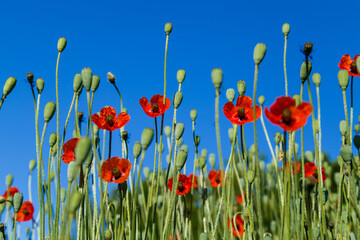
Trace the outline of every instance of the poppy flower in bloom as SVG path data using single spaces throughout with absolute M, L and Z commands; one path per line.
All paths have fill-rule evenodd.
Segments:
M 34 209 L 33 205 L 30 201 L 26 201 L 24 202 L 23 202 L 19 211 L 18 212 L 17 217 L 17 221 L 20 222 L 28 221 L 32 219 L 33 217 Z
M 198 188 L 199 187 L 197 179 L 198 179 L 198 176 L 195 175 L 194 178 L 193 186 L 194 188 Z M 193 176 L 193 174 L 190 174 L 189 177 L 189 178 L 192 182 Z
M 307 102 L 302 102 L 296 107 L 295 100 L 291 97 L 287 97 L 283 96 L 276 99 L 275 103 L 271 106 L 269 110 L 265 107 L 265 114 L 269 121 L 274 124 L 279 126 L 285 131 L 295 131 L 302 127 L 306 124 L 307 119 L 312 112 L 313 108 L 311 104 Z
M 250 97 L 246 96 L 239 96 L 237 99 L 236 105 L 235 105 L 230 101 L 225 104 L 223 108 L 224 115 L 230 120 L 232 124 L 242 125 L 249 122 L 253 122 L 254 120 L 253 115 L 253 111 L 252 100 Z M 260 107 L 256 105 L 255 115 L 256 121 L 261 115 L 261 111 Z
M 63 145 L 63 149 L 64 153 L 62 156 L 62 159 L 64 163 L 69 163 L 76 160 L 75 158 L 75 154 L 74 152 L 76 145 L 80 139 L 81 138 L 73 138 L 69 140 Z
M 124 126 L 130 121 L 130 117 L 127 113 L 123 112 L 122 112 L 117 116 L 116 117 L 116 112 L 114 108 L 109 106 L 101 109 L 100 114 L 100 115 L 96 113 L 92 115 L 92 121 L 101 129 L 107 130 L 109 131 L 113 131 L 120 128 Z
M 317 183 L 318 181 L 318 175 L 317 168 L 315 164 L 316 163 L 311 162 L 307 162 L 304 166 L 305 170 L 305 177 L 309 178 L 312 177 L 314 178 Z M 325 169 L 321 168 L 322 174 L 322 180 L 325 181 L 327 177 L 325 174 L 324 170 Z
M 148 98 L 142 97 L 139 101 L 139 102 L 144 111 L 148 116 L 152 117 L 156 117 L 164 114 L 165 111 L 167 111 L 171 104 L 171 101 L 167 98 L 166 97 L 165 104 L 164 106 L 163 101 L 163 95 L 157 94 L 158 95 L 154 95 L 150 100 L 150 104 L 147 99 Z
M 243 236 L 244 226 L 244 222 L 240 215 L 236 215 L 235 224 L 236 224 L 236 228 L 235 228 L 233 219 L 228 219 L 228 226 L 230 229 L 230 225 L 232 228 L 232 232 L 234 236 L 238 236 L 238 232 L 241 237 Z M 237 227 L 237 232 L 236 230 Z M 231 225 L 230 224 L 231 221 Z
M 296 170 L 297 170 L 296 172 L 299 173 L 301 168 L 301 164 L 298 162 L 296 162 Z M 295 174 L 295 163 L 292 163 L 292 168 L 293 174 Z M 286 169 L 290 168 L 289 167 L 289 162 L 287 162 L 286 165 Z M 281 171 L 283 171 L 283 167 L 281 167 Z
M 125 182 L 129 176 L 132 165 L 127 159 L 120 159 L 119 157 L 115 156 L 103 162 L 102 167 L 101 165 L 102 180 L 105 181 L 119 184 Z
M 340 63 L 338 65 L 341 70 L 347 70 L 350 76 L 352 76 L 359 77 L 360 75 L 357 69 L 356 63 L 357 59 L 360 55 L 356 55 L 352 61 L 351 58 L 349 54 L 345 54 L 347 55 L 343 55 L 341 61 L 340 59 Z
M 1 196 L 4 197 L 6 200 L 8 197 L 8 193 L 9 191 L 9 196 L 13 196 L 12 197 L 16 194 L 15 193 L 19 192 L 18 188 L 12 186 L 7 190 L 5 190 L 4 194 Z
M 243 204 L 244 202 L 245 200 L 246 202 L 246 192 L 242 193 L 244 194 L 244 198 L 243 200 L 242 196 L 240 192 L 237 197 L 236 198 L 236 199 L 239 204 Z
M 217 171 L 213 170 L 210 170 L 208 177 L 209 177 L 210 183 L 213 187 L 223 186 L 222 185 L 222 179 L 221 175 L 224 175 L 224 173 L 221 174 L 221 170 Z
M 178 185 L 176 194 L 179 195 L 183 195 L 187 193 L 191 190 L 191 182 L 192 180 L 184 174 L 180 174 L 179 177 Z M 173 177 L 169 179 L 167 183 L 167 186 L 170 191 L 172 191 L 173 185 Z

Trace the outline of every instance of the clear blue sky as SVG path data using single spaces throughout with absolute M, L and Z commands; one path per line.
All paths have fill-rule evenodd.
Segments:
M 55 69 L 57 54 L 57 41 L 59 37 L 67 38 L 68 44 L 60 59 L 59 85 L 61 100 L 60 111 L 62 127 L 68 110 L 73 92 L 72 84 L 74 75 L 84 67 L 92 67 L 93 73 L 101 76 L 101 84 L 95 95 L 93 110 L 98 111 L 107 104 L 120 110 L 118 94 L 105 77 L 108 71 L 114 73 L 131 120 L 126 127 L 130 134 L 129 147 L 132 151 L 133 142 L 139 141 L 143 127 L 153 127 L 153 120 L 145 115 L 138 102 L 142 96 L 150 98 L 153 94 L 163 93 L 163 66 L 165 39 L 164 26 L 166 22 L 173 22 L 173 31 L 170 36 L 168 62 L 168 95 L 171 100 L 177 88 L 176 73 L 179 68 L 185 69 L 187 74 L 183 87 L 184 99 L 178 113 L 178 120 L 186 123 L 185 144 L 190 145 L 189 162 L 193 159 L 194 150 L 191 143 L 191 123 L 189 112 L 194 108 L 198 110 L 196 133 L 201 136 L 200 149 L 207 148 L 209 153 L 217 153 L 214 122 L 214 88 L 210 77 L 212 68 L 221 67 L 225 74 L 220 99 L 221 109 L 227 100 L 225 94 L 227 88 L 236 88 L 237 80 L 247 81 L 247 95 L 252 96 L 254 65 L 252 57 L 254 47 L 259 41 L 267 44 L 267 54 L 260 66 L 258 94 L 266 97 L 265 105 L 269 106 L 277 96 L 284 95 L 283 52 L 284 38 L 281 29 L 283 23 L 288 22 L 291 26 L 288 44 L 287 65 L 290 95 L 300 93 L 299 69 L 304 57 L 299 50 L 307 40 L 314 43 L 313 60 L 313 71 L 322 74 L 321 89 L 323 142 L 321 148 L 334 159 L 339 152 L 340 144 L 339 121 L 344 119 L 341 91 L 337 82 L 338 63 L 343 54 L 359 54 L 359 34 L 357 30 L 359 1 L 342 2 L 334 1 L 305 1 L 294 3 L 287 1 L 170 1 L 101 1 L 26 2 L 1 3 L 0 12 L 1 31 L 0 46 L 0 87 L 10 75 L 18 79 L 16 87 L 6 100 L 0 112 L 0 151 L 2 165 L 0 169 L 0 193 L 5 189 L 5 177 L 9 172 L 15 176 L 14 185 L 20 188 L 27 200 L 27 178 L 29 161 L 36 158 L 34 127 L 34 109 L 30 89 L 25 80 L 27 72 L 33 72 L 36 78 L 45 78 L 45 88 L 41 98 L 40 128 L 42 128 L 43 109 L 47 101 L 55 101 Z M 228 156 L 230 149 L 227 131 L 231 125 L 221 112 L 220 121 L 224 156 Z M 259 149 L 270 158 L 270 153 L 266 144 L 263 132 L 258 120 Z M 308 123 L 305 135 L 305 150 L 314 150 L 311 127 Z M 360 98 L 356 93 L 360 83 L 355 78 L 354 119 L 357 124 Z M 48 156 L 48 135 L 56 130 L 56 124 L 52 119 L 45 138 L 44 159 Z M 253 124 L 246 124 L 247 146 L 253 143 Z M 120 155 L 119 135 L 116 131 L 113 154 Z M 265 121 L 271 138 L 279 128 Z M 153 144 L 144 164 L 152 168 Z M 87 114 L 86 99 L 82 94 L 79 109 Z M 166 125 L 170 124 L 173 111 L 172 106 L 165 116 Z M 71 137 L 74 124 L 72 116 L 66 140 Z M 33 198 L 37 200 L 36 185 L 33 181 Z M 66 179 L 66 168 L 63 168 L 61 179 Z

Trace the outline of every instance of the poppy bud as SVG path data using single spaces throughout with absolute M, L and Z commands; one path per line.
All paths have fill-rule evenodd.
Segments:
M 46 123 L 50 121 L 52 118 L 54 114 L 56 109 L 56 105 L 55 103 L 50 101 L 50 102 L 47 103 L 44 110 L 44 119 Z
M 6 177 L 6 182 L 5 180 L 7 188 L 10 188 L 8 187 L 12 186 L 13 182 L 13 175 L 12 174 L 8 174 Z
M 314 240 L 319 240 L 320 238 L 320 228 L 316 226 L 314 227 L 313 228 L 313 236 Z
M 178 140 L 182 137 L 184 130 L 184 123 L 179 122 L 179 123 L 176 124 L 175 131 L 175 139 Z
M 107 240 L 111 240 L 112 238 L 112 234 L 110 230 L 108 228 L 105 232 L 105 239 Z
M 360 125 L 358 124 L 356 124 L 354 128 L 356 133 L 357 134 L 358 134 L 360 129 Z
M 316 118 L 313 122 L 313 128 L 315 133 L 318 133 L 319 131 L 320 125 L 319 127 L 319 122 Z
M 254 49 L 253 56 L 253 57 L 255 64 L 259 65 L 261 63 L 265 56 L 266 52 L 267 48 L 266 50 L 266 45 L 263 43 L 257 43 L 257 44 Z
M 290 31 L 290 25 L 288 23 L 284 23 L 282 27 L 282 31 L 284 35 L 284 36 L 288 36 L 288 35 Z
M 260 105 L 260 106 L 264 106 L 263 105 L 265 101 L 265 98 L 262 94 L 260 97 L 259 95 L 258 101 Z
M 209 156 L 209 162 L 213 170 L 215 167 L 215 154 L 213 153 L 212 152 Z
M 80 89 L 81 87 L 82 89 L 82 78 L 80 73 L 76 73 L 73 81 L 73 88 L 75 93 L 77 93 Z
M 76 161 L 72 161 L 68 164 L 67 175 L 68 181 L 71 182 L 75 179 L 77 171 L 78 163 L 77 165 Z
M 34 77 L 33 73 L 29 72 L 28 74 L 27 72 L 27 79 L 30 84 L 32 84 Z
M 250 169 L 249 171 L 248 169 L 247 175 L 247 179 L 250 184 L 252 184 L 255 178 L 255 172 L 254 171 Z
M 114 75 L 110 72 L 108 72 L 107 75 L 108 80 L 111 84 L 115 84 L 115 80 L 116 80 Z
M 169 126 L 165 126 L 164 128 L 164 132 L 167 137 L 169 137 L 171 133 L 171 127 Z
M 206 158 L 207 154 L 207 149 L 202 149 L 201 154 L 201 156 Z
M 343 159 L 341 155 L 338 155 L 337 157 L 337 161 L 339 165 L 339 166 L 343 165 L 344 161 L 343 163 Z
M 82 201 L 83 196 L 82 195 L 80 192 L 76 191 L 74 191 L 71 196 L 68 208 L 67 209 L 69 213 L 74 213 L 79 207 Z
M 57 141 L 57 137 L 56 133 L 53 132 L 53 134 L 52 132 L 49 138 L 49 143 L 50 147 L 53 147 Z
M 147 167 L 146 166 L 143 170 L 143 173 L 145 177 L 145 179 L 149 179 L 150 177 L 150 169 Z
M 345 91 L 348 85 L 349 81 L 349 76 L 348 71 L 343 69 L 338 72 L 338 79 L 339 85 L 343 91 Z
M 314 73 L 312 77 L 312 80 L 315 86 L 318 87 L 319 87 L 319 86 L 321 82 L 321 77 L 319 73 Z
M 138 158 L 140 156 L 142 149 L 141 143 L 137 141 L 137 143 L 136 141 L 133 147 L 133 152 L 134 158 Z
M 197 148 L 200 142 L 200 136 L 195 136 L 194 139 L 194 143 Z
M 183 143 L 183 138 L 180 138 L 178 141 L 178 147 L 180 147 Z
M 340 150 L 341 156 L 345 162 L 346 163 L 351 163 L 353 156 L 352 147 L 348 145 L 343 145 Z
M 36 166 L 36 160 L 30 160 L 29 164 L 29 168 L 30 172 L 32 172 Z
M 280 132 L 276 132 L 275 135 L 275 142 L 277 146 L 280 142 L 280 140 L 281 142 L 283 137 L 282 134 Z
M 305 159 L 309 162 L 313 162 L 314 160 L 313 152 L 309 151 L 306 151 L 305 154 Z
M 44 82 L 43 78 L 38 78 L 36 81 L 36 85 L 38 93 L 39 94 L 41 94 L 43 90 L 44 86 Z
M 202 240 L 208 240 L 208 234 L 206 233 L 201 233 L 199 239 Z
M 182 171 L 181 170 L 185 164 L 185 163 L 187 159 L 188 154 L 187 147 L 186 145 L 183 145 L 179 151 L 177 155 L 176 163 L 175 166 L 178 171 Z
M 304 52 L 305 56 L 309 56 L 312 51 L 313 47 L 313 43 L 309 42 L 306 42 L 304 45 L 303 54 Z
M 192 109 L 190 112 L 190 116 L 193 122 L 194 120 L 195 122 L 195 120 L 197 117 L 197 110 L 196 109 Z
M 241 80 L 237 82 L 237 89 L 240 96 L 244 96 L 244 95 L 246 91 L 246 82 L 243 80 Z
M 308 61 L 306 65 L 306 61 L 304 61 L 301 66 L 300 73 L 300 78 L 302 82 L 305 82 L 308 78 L 311 72 L 312 68 L 312 63 Z
M 14 202 L 13 204 L 14 208 L 14 212 L 17 213 L 20 209 L 23 202 L 23 194 L 19 192 L 18 192 L 14 194 Z
M 145 128 L 142 133 L 141 140 L 141 144 L 144 150 L 146 150 L 152 141 L 154 133 L 154 130 L 151 128 Z
M 264 233 L 263 238 L 263 240 L 272 240 L 273 238 L 272 239 L 272 234 L 268 233 Z
M 230 141 L 230 143 L 232 143 L 234 139 L 234 128 L 229 128 L 228 130 L 228 134 Z
M 91 68 L 90 68 L 86 67 L 88 68 L 83 68 L 81 74 L 82 78 L 82 82 L 84 87 L 86 90 L 86 91 L 90 91 L 90 90 L 92 83 L 92 72 Z
M 165 26 L 165 31 L 166 35 L 169 35 L 172 31 L 172 27 L 173 27 L 172 23 L 166 23 Z
M 183 97 L 183 93 L 179 91 L 175 93 L 173 101 L 174 107 L 176 109 L 179 107 L 182 101 Z
M 227 89 L 226 93 L 226 97 L 228 101 L 232 102 L 234 100 L 235 96 L 235 90 L 232 88 L 228 88 L 230 89 Z
M 3 97 L 6 97 L 14 88 L 16 84 L 17 80 L 13 77 L 9 77 L 6 81 L 4 85 L 3 92 Z
M 63 52 L 66 46 L 67 42 L 66 38 L 62 37 L 60 38 L 59 39 L 57 44 L 57 48 L 60 53 Z
M 161 153 L 164 151 L 164 147 L 163 143 L 159 143 L 158 148 L 158 152 L 162 152 Z
M 91 150 L 92 145 L 91 143 L 91 139 L 89 138 L 84 137 L 80 139 L 76 145 L 74 152 L 75 152 L 75 158 L 78 163 L 81 164 L 83 163 L 89 154 Z
M 212 81 L 216 89 L 219 89 L 221 86 L 223 79 L 223 72 L 221 68 L 214 68 L 212 71 L 211 75 Z
M 298 107 L 301 102 L 301 100 L 300 95 L 296 94 L 293 96 L 293 98 L 295 101 L 295 106 Z
M 179 84 L 183 84 L 182 83 L 184 80 L 186 76 L 186 74 L 185 70 L 181 69 L 180 68 L 177 72 L 177 80 Z
M 90 167 L 93 159 L 93 153 L 91 150 L 85 159 L 84 162 L 84 166 L 88 168 Z
M 360 146 L 360 136 L 359 135 L 355 135 L 353 139 L 354 144 L 357 149 L 359 150 Z
M 65 188 L 61 188 L 60 191 L 60 198 L 61 202 L 64 202 L 66 197 L 66 189 Z
M 345 135 L 347 131 L 348 126 L 346 121 L 345 120 L 341 120 L 339 126 L 340 131 L 342 136 L 346 136 Z
M 95 124 L 93 126 L 93 132 L 95 136 L 97 136 L 99 131 L 99 127 Z M 79 117 L 81 116 L 79 115 L 78 115 Z M 83 112 L 78 112 L 81 113 Z
M 93 75 L 92 78 L 91 88 L 92 92 L 95 92 L 97 89 L 100 83 L 100 76 L 96 75 Z
M 206 158 L 202 156 L 200 157 L 199 158 L 199 166 L 202 170 L 205 166 L 206 164 Z

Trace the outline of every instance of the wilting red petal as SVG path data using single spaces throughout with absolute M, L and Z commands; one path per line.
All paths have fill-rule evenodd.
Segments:
M 18 188 L 12 186 L 7 190 L 5 190 L 4 194 L 1 196 L 4 197 L 6 200 L 8 197 L 8 192 L 10 197 L 11 196 L 13 197 L 15 193 L 19 192 Z
M 30 201 L 26 201 L 24 202 L 23 202 L 17 216 L 17 221 L 20 222 L 28 221 L 32 219 L 33 217 L 34 209 L 33 205 Z
M 115 183 L 122 183 L 126 181 L 130 173 L 130 172 L 132 165 L 127 159 L 120 159 L 120 158 L 116 156 L 111 158 L 104 161 L 101 167 L 102 179 L 104 181 Z M 119 175 L 117 176 L 114 175 L 114 170 L 119 171 Z
M 183 195 L 187 193 L 191 190 L 191 185 L 192 179 L 188 178 L 185 174 L 180 174 L 179 176 L 177 192 L 175 193 L 178 195 Z M 170 191 L 172 191 L 173 185 L 173 177 L 169 179 L 167 183 L 167 186 Z
M 81 138 L 73 138 L 69 140 L 63 145 L 63 150 L 64 154 L 62 155 L 62 159 L 64 163 L 70 163 L 71 161 L 75 161 L 75 154 L 74 152 L 76 145 L 80 139 Z

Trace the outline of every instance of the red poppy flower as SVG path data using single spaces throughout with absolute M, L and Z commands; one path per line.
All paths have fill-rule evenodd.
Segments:
M 228 219 L 228 226 L 229 228 L 232 227 L 232 232 L 234 236 L 238 236 L 238 234 L 242 237 L 243 236 L 244 226 L 244 222 L 240 215 L 238 215 L 240 214 L 236 215 L 236 219 L 235 219 L 236 229 L 234 224 L 233 219 Z M 236 230 L 237 227 L 237 229 L 238 230 L 236 232 Z M 230 224 L 231 221 L 231 226 Z M 238 231 L 238 232 L 237 234 L 237 232 Z
M 195 175 L 194 178 L 193 186 L 194 188 L 198 188 L 199 187 L 197 179 L 198 179 L 198 176 Z M 192 181 L 193 178 L 193 174 L 191 174 L 187 177 Z
M 183 195 L 189 192 L 191 188 L 191 179 L 184 174 L 180 174 L 179 177 L 178 185 L 176 194 L 179 195 Z M 173 185 L 173 177 L 169 179 L 167 183 L 167 186 L 170 191 L 172 191 Z
M 64 153 L 62 156 L 62 159 L 64 163 L 69 163 L 76 160 L 75 158 L 75 154 L 74 152 L 76 145 L 80 139 L 81 138 L 73 138 L 69 140 L 63 145 L 63 149 Z
M 213 170 L 210 170 L 208 177 L 209 177 L 210 183 L 213 187 L 223 186 L 222 185 L 222 179 L 221 175 L 225 175 L 223 174 L 225 173 L 221 174 L 221 170 L 217 171 Z
M 7 190 L 6 190 L 2 196 L 3 197 L 6 199 L 8 199 L 8 193 L 9 191 L 9 196 L 13 197 L 15 193 L 19 192 L 18 188 L 12 186 Z
M 301 164 L 298 162 L 296 162 L 296 170 L 297 170 L 296 172 L 299 173 L 301 168 Z M 292 163 L 292 170 L 294 175 L 295 175 L 295 163 Z M 289 162 L 287 162 L 286 164 L 287 168 L 286 166 L 287 170 L 289 167 Z M 283 167 L 281 167 L 281 171 L 283 171 Z
M 236 198 L 236 199 L 239 204 L 243 204 L 244 202 L 245 200 L 246 202 L 246 192 L 242 193 L 244 194 L 244 198 L 243 200 L 242 196 L 240 192 L 237 197 Z
M 109 106 L 101 109 L 100 114 L 100 115 L 96 113 L 92 115 L 92 120 L 100 129 L 104 129 L 109 131 L 113 131 L 120 128 L 124 126 L 130 121 L 130 117 L 127 113 L 123 112 L 121 112 L 116 118 L 116 112 L 114 108 Z
M 287 97 L 283 96 L 276 99 L 275 103 L 271 106 L 269 111 L 266 107 L 265 110 L 265 114 L 269 121 L 274 124 L 279 126 L 285 131 L 295 131 L 304 126 L 313 109 L 312 104 L 305 102 L 300 103 L 296 108 L 295 100 L 291 97 Z
M 120 159 L 119 157 L 115 156 L 103 162 L 102 167 L 101 165 L 102 180 L 105 181 L 119 184 L 125 182 L 129 176 L 132 165 L 127 159 Z
M 237 99 L 236 105 L 235 105 L 230 101 L 225 104 L 223 108 L 224 115 L 230 120 L 232 124 L 242 125 L 248 122 L 252 122 L 254 121 L 253 114 L 252 99 L 250 97 L 246 96 L 239 96 Z M 256 106 L 255 114 L 256 116 L 256 121 L 261 115 L 261 110 L 259 106 Z
M 347 55 L 343 55 L 341 61 L 340 59 L 340 63 L 338 65 L 341 70 L 347 70 L 350 76 L 352 76 L 359 77 L 360 75 L 357 69 L 356 63 L 357 61 L 357 59 L 360 55 L 356 55 L 352 61 L 351 58 L 349 54 L 345 54 Z
M 318 181 L 318 175 L 317 168 L 315 164 L 316 163 L 311 162 L 307 162 L 304 166 L 305 170 L 305 177 L 312 177 L 314 178 L 317 183 Z M 327 177 L 325 174 L 323 167 L 322 169 L 321 167 L 322 175 L 322 179 L 324 182 Z
M 28 221 L 32 219 L 33 217 L 34 209 L 33 205 L 30 201 L 26 201 L 24 202 L 23 202 L 19 211 L 18 212 L 17 217 L 17 221 L 20 222 Z
M 164 114 L 165 111 L 167 111 L 171 104 L 171 101 L 167 98 L 166 97 L 165 104 L 164 106 L 163 101 L 163 95 L 158 94 L 156 95 L 155 95 L 151 98 L 150 103 L 148 102 L 147 98 L 143 97 L 139 100 L 139 102 L 144 111 L 148 116 L 152 117 L 156 117 Z

